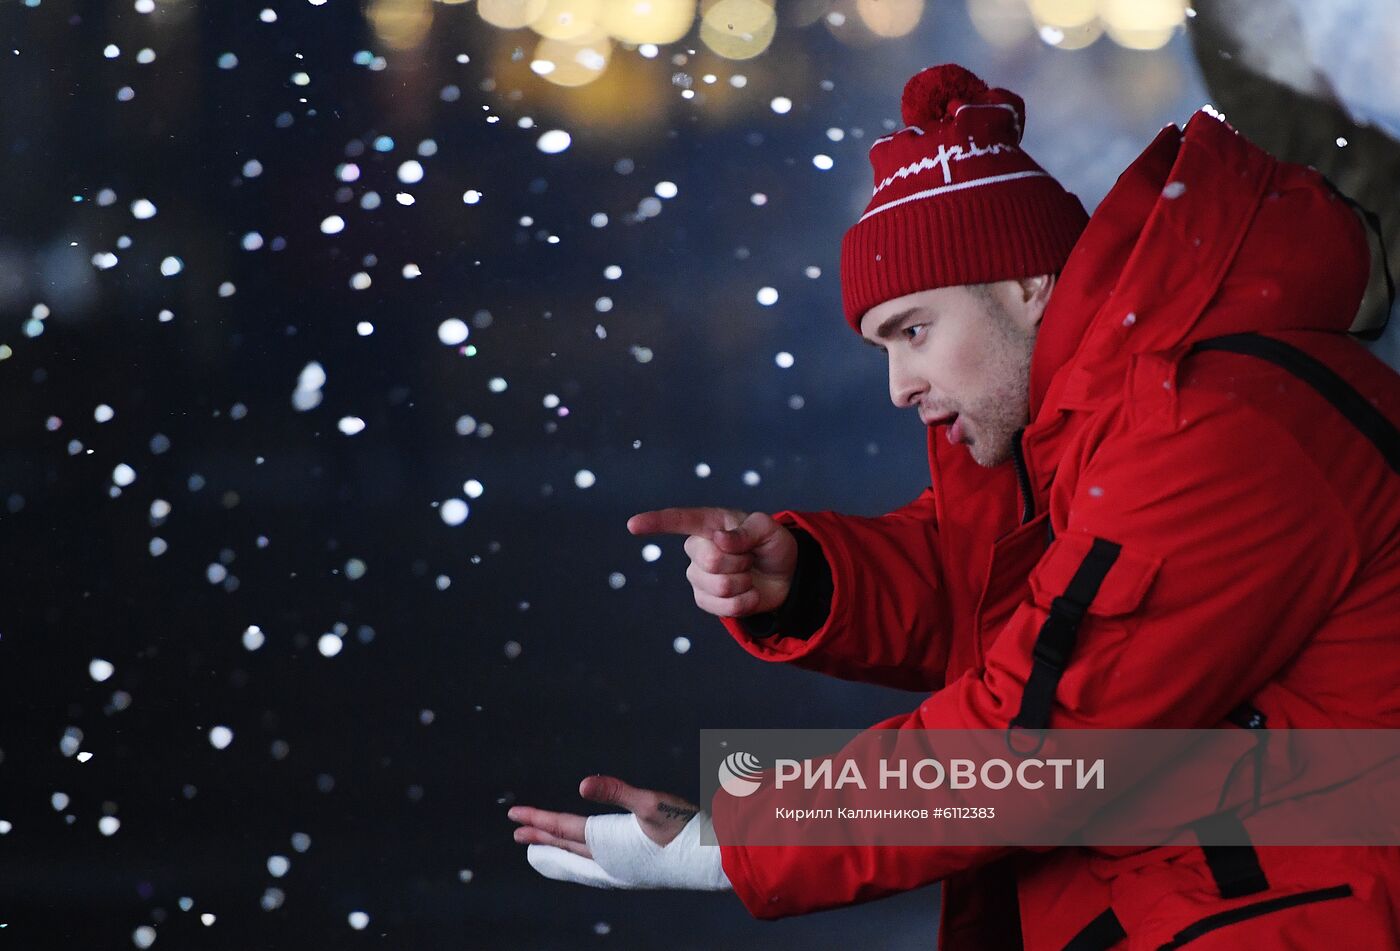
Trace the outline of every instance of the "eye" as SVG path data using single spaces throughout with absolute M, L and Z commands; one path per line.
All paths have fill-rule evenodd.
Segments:
M 924 323 L 917 323 L 902 328 L 901 333 L 906 340 L 913 341 L 918 340 L 928 325 Z

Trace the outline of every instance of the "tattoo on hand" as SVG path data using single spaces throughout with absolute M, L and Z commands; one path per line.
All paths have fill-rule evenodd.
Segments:
M 683 806 L 678 806 L 663 802 L 657 804 L 657 811 L 664 817 L 675 820 L 687 822 L 697 814 L 697 810 Z

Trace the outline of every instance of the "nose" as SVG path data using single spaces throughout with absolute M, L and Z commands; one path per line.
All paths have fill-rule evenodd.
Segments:
M 917 405 L 928 389 L 927 381 L 907 367 L 897 355 L 891 354 L 889 365 L 889 388 L 891 401 L 898 409 Z

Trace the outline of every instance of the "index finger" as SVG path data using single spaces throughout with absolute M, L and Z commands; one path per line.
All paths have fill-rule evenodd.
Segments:
M 559 813 L 529 807 L 517 806 L 509 810 L 508 818 L 515 822 L 544 831 L 557 838 L 578 843 L 584 843 L 586 817 L 571 814 Z
M 635 535 L 655 534 L 659 533 L 691 535 L 706 534 L 719 530 L 730 530 L 742 523 L 745 514 L 734 510 L 716 507 L 675 507 L 634 514 L 627 522 L 628 531 Z

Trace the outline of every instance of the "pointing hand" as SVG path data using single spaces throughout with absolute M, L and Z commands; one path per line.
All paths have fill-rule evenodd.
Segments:
M 692 561 L 686 573 L 694 592 L 696 604 L 706 612 L 721 617 L 741 617 L 776 610 L 788 597 L 797 560 L 798 545 L 792 533 L 765 513 L 712 507 L 662 509 L 633 515 L 626 524 L 632 535 L 675 534 L 688 535 L 684 548 Z

